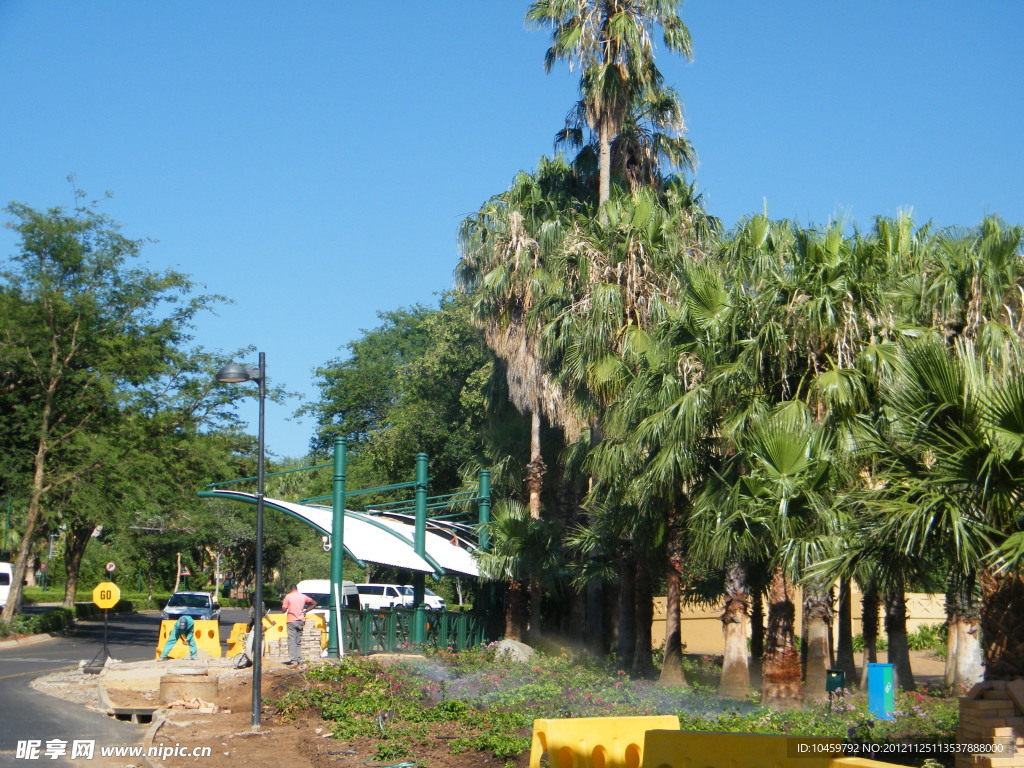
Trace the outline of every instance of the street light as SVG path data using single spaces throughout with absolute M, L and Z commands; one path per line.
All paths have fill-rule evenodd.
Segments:
M 265 438 L 264 419 L 266 386 L 265 365 L 265 353 L 259 352 L 258 368 L 248 369 L 234 362 L 225 365 L 216 375 L 216 381 L 224 383 L 239 383 L 247 381 L 257 381 L 259 389 L 258 452 L 256 508 L 255 576 L 254 619 L 252 711 L 252 727 L 259 730 L 261 715 L 261 686 L 263 637 L 262 624 L 263 590 L 262 573 L 263 569 L 264 471 Z

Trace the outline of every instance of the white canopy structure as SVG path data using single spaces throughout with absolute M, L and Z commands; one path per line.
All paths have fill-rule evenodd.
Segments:
M 463 538 L 453 535 L 447 538 L 427 530 L 425 534 L 425 557 L 417 554 L 414 547 L 415 525 L 388 517 L 347 510 L 344 514 L 343 540 L 345 552 L 360 563 L 368 562 L 441 576 L 448 573 L 475 577 L 479 575 L 477 564 L 470 551 L 475 548 Z M 264 505 L 307 523 L 325 536 L 331 537 L 333 514 L 330 506 L 301 504 L 268 498 L 264 498 Z M 216 490 L 201 493 L 208 498 L 220 498 L 256 504 L 255 494 L 229 490 Z

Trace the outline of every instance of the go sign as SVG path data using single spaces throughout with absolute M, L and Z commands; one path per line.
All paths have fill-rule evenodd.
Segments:
M 116 584 L 109 582 L 105 582 L 97 585 L 93 591 L 93 603 L 102 609 L 107 609 L 112 608 L 116 605 L 120 598 L 120 591 Z

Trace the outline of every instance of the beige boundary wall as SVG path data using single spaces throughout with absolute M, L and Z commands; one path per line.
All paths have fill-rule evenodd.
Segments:
M 707 609 L 690 608 L 684 605 L 681 609 L 681 636 L 688 653 L 704 653 L 716 655 L 724 652 L 724 644 L 721 619 L 722 607 Z M 944 623 L 946 619 L 943 594 L 907 593 L 908 631 L 912 632 L 920 626 Z M 655 648 L 664 644 L 665 628 L 666 597 L 654 597 L 653 606 L 652 641 Z M 855 587 L 853 594 L 853 632 L 856 636 L 862 632 L 861 595 Z M 800 605 L 800 590 L 796 589 L 796 633 L 802 633 L 802 620 Z M 879 631 L 884 633 L 884 625 L 880 615 Z

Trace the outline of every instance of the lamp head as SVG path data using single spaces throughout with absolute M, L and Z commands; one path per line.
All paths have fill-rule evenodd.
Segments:
M 258 373 L 255 377 L 249 370 L 234 362 L 231 362 L 222 367 L 215 377 L 216 381 L 223 383 L 238 383 L 258 379 Z

